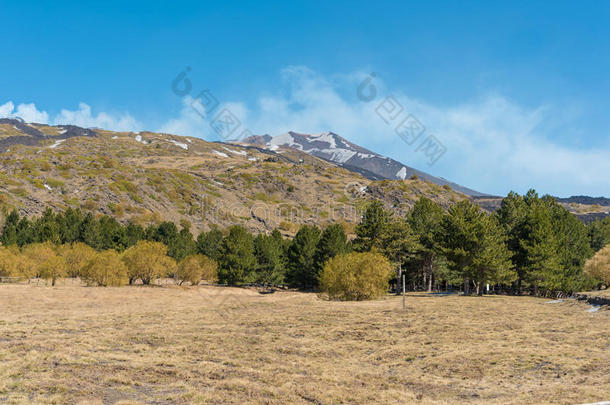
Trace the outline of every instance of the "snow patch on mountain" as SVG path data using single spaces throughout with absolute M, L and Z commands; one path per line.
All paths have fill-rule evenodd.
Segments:
M 401 179 L 403 180 L 405 179 L 407 174 L 407 170 L 406 167 L 403 166 L 396 174 L 396 177 Z
M 296 143 L 293 137 L 290 133 L 284 133 L 286 134 L 279 135 L 272 138 L 267 144 L 268 148 L 269 146 L 271 150 L 277 150 L 281 146 L 288 146 L 297 148 L 302 150 L 302 146 L 300 144 Z
M 178 142 L 174 140 L 170 139 L 169 141 L 175 145 L 185 150 L 188 150 L 188 145 L 184 143 Z
M 215 150 L 213 150 L 213 153 L 219 156 L 226 158 L 230 157 L 225 153 Z
M 274 152 L 281 147 L 289 147 L 303 151 L 310 154 L 323 154 L 327 159 L 340 164 L 344 163 L 360 152 L 338 146 L 338 143 L 347 144 L 335 134 L 331 132 L 326 132 L 315 135 L 306 135 L 289 132 L 273 137 L 270 141 L 266 143 L 266 147 Z M 362 154 L 366 157 L 374 155 Z
M 310 143 L 314 141 L 316 141 L 327 142 L 329 145 L 329 149 L 333 149 L 337 148 L 336 142 L 335 135 L 329 132 L 328 132 L 317 135 L 311 136 L 308 140 Z
M 340 148 L 336 148 L 334 149 L 318 149 L 319 152 L 326 153 L 331 155 L 330 159 L 334 162 L 340 163 L 342 164 L 346 162 L 354 156 L 358 152 Z
M 58 140 L 53 144 L 49 146 L 49 148 L 54 149 L 56 148 L 64 142 L 65 142 L 65 139 L 61 139 L 63 140 Z
M 243 156 L 247 155 L 247 152 L 243 151 L 239 151 L 235 150 L 225 147 L 222 148 L 224 149 L 231 153 L 239 155 L 243 155 Z

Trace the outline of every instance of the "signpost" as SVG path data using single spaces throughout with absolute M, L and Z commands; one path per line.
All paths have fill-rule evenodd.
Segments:
M 402 294 L 403 298 L 402 302 L 403 306 L 403 310 L 406 310 L 405 295 L 405 288 L 406 290 L 405 281 L 405 274 L 403 274 L 402 277 Z

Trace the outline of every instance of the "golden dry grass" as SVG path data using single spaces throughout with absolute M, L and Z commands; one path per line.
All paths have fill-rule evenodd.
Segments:
M 382 301 L 354 303 L 326 302 L 312 294 L 285 292 L 264 295 L 252 290 L 211 287 L 186 288 L 158 287 L 89 288 L 67 285 L 54 288 L 22 285 L 1 285 L 0 296 L 0 402 L 13 403 L 385 403 L 513 403 L 583 403 L 610 399 L 610 310 L 586 313 L 587 305 L 572 300 L 548 305 L 547 300 L 527 297 L 431 297 L 424 294 L 409 294 L 407 312 L 400 311 L 401 298 L 388 297 Z
M 604 289 L 606 290 L 602 290 L 589 292 L 581 293 L 593 297 L 597 296 L 605 298 L 610 298 L 610 289 Z

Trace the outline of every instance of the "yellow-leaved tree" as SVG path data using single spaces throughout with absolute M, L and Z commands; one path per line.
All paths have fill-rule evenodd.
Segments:
M 59 254 L 65 259 L 67 275 L 70 277 L 80 277 L 83 269 L 88 262 L 97 255 L 96 250 L 89 246 L 81 242 L 74 242 L 76 243 L 63 245 L 58 248 Z
M 66 276 L 66 264 L 64 258 L 56 252 L 56 246 L 49 242 L 42 243 L 37 243 L 28 245 L 23 248 L 22 253 L 27 259 L 31 267 L 33 273 L 46 280 L 51 281 L 51 285 L 55 286 L 57 279 L 61 278 Z M 26 277 L 30 278 L 32 274 L 28 274 Z
M 320 288 L 331 299 L 336 299 L 344 301 L 353 300 L 372 300 L 382 296 L 388 291 L 389 283 L 393 268 L 387 258 L 378 253 L 372 252 L 358 253 L 354 252 L 336 256 L 328 260 L 324 266 L 320 279 Z
M 584 272 L 588 275 L 603 282 L 606 286 L 610 286 L 610 245 L 607 245 L 599 251 L 590 259 L 586 262 L 584 268 Z
M 126 264 L 128 274 L 129 284 L 132 284 L 136 279 L 140 279 L 144 285 L 148 285 L 153 281 L 166 275 L 174 271 L 175 267 L 175 263 L 173 259 L 167 256 L 167 247 L 164 243 L 141 240 L 135 245 L 127 249 L 122 255 L 122 261 Z
M 32 263 L 32 262 L 16 245 L 5 248 L 7 249 L 3 251 L 3 259 L 5 262 L 5 268 L 9 276 L 14 277 L 19 277 L 27 279 L 29 284 L 31 279 L 37 276 L 37 270 Z
M 179 262 L 174 275 L 181 285 L 185 282 L 190 282 L 191 285 L 198 285 L 202 279 L 207 281 L 212 282 L 217 280 L 217 263 L 213 260 L 204 255 L 198 254 L 189 256 Z
M 111 286 L 117 286 L 126 285 L 128 280 L 127 267 L 121 259 L 120 254 L 113 250 L 107 250 L 100 253 L 95 253 L 87 262 L 83 267 L 80 273 L 81 277 L 88 285 Z
M 12 276 L 14 273 L 12 266 L 13 266 L 14 256 L 12 252 L 4 246 L 0 246 L 0 276 Z

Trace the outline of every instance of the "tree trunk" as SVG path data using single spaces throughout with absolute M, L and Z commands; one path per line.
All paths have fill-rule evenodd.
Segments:
M 55 286 L 56 280 L 55 278 L 52 278 L 52 282 L 51 285 L 54 286 Z
M 396 286 L 396 294 L 400 294 L 401 292 L 402 274 L 402 270 L 401 263 L 399 263 L 398 270 L 398 276 Z
M 470 293 L 470 284 L 468 279 L 466 278 L 465 277 L 463 283 L 464 295 L 469 295 Z
M 427 290 L 428 292 L 432 292 L 432 286 L 433 278 L 431 273 L 429 276 L 428 282 L 428 286 Z

